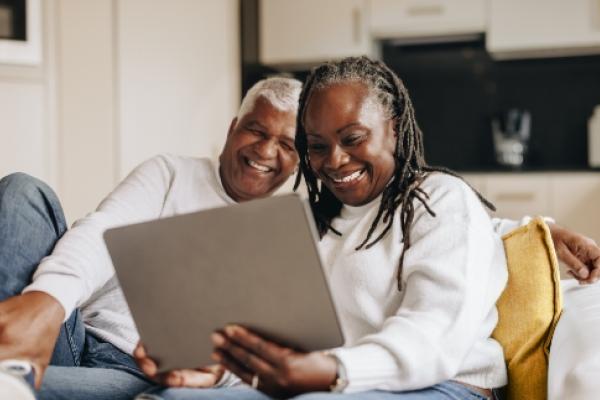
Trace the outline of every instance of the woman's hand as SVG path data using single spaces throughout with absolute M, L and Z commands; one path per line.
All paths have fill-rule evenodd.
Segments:
M 159 374 L 157 363 L 149 357 L 142 343 L 139 342 L 133 354 L 136 362 L 140 368 L 149 378 L 162 385 L 172 387 L 210 388 L 216 385 L 224 374 L 224 368 L 219 365 L 213 365 L 202 368 L 194 369 L 187 369 L 173 370 Z
M 555 224 L 548 224 L 558 258 L 567 265 L 570 274 L 574 277 L 581 283 L 593 283 L 600 279 L 600 249 L 597 244 L 593 240 L 582 235 L 559 226 Z
M 337 369 L 336 361 L 331 357 L 319 352 L 302 353 L 283 347 L 264 339 L 244 328 L 236 325 L 226 326 L 223 331 L 213 334 L 212 339 L 215 349 L 213 359 L 232 372 L 249 385 L 255 384 L 259 390 L 275 397 L 287 397 L 302 393 L 314 391 L 327 391 L 336 379 Z

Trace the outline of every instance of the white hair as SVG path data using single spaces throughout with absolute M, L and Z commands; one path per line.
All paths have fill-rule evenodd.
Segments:
M 292 111 L 297 112 L 300 93 L 302 88 L 302 84 L 298 79 L 283 77 L 273 77 L 261 80 L 252 86 L 248 91 L 241 103 L 237 117 L 239 121 L 247 114 L 252 111 L 258 98 L 262 97 L 276 108 L 282 111 Z

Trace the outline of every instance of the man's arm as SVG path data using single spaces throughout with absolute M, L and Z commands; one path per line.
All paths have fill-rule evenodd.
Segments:
M 595 283 L 600 277 L 600 249 L 594 240 L 578 233 L 557 225 L 550 219 L 546 219 L 553 241 L 557 256 L 569 269 L 568 272 L 582 284 Z M 493 219 L 494 229 L 499 235 L 503 235 L 518 227 L 528 223 L 531 218 L 525 217 L 519 221 L 495 218 Z

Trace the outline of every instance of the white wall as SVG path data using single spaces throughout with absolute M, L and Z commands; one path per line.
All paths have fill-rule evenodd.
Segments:
M 216 155 L 222 146 L 228 126 L 236 111 L 240 96 L 239 25 L 238 4 L 235 0 L 217 1 L 179 0 L 171 1 L 126 0 L 118 2 L 118 14 L 119 141 L 120 156 L 119 176 L 124 176 L 137 164 L 152 155 L 162 152 L 190 155 Z
M 232 0 L 43 0 L 43 64 L 32 67 L 0 65 L 0 176 L 15 171 L 27 172 L 48 182 L 59 194 L 69 223 L 91 211 L 119 180 L 141 161 L 157 153 L 164 152 L 191 155 L 216 155 L 224 139 L 227 128 L 238 107 L 240 81 L 238 1 Z

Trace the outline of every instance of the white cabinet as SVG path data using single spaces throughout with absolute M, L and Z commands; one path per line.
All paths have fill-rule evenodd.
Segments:
M 558 173 L 553 176 L 551 184 L 551 191 L 550 195 L 553 200 L 553 216 L 559 224 L 566 226 L 593 238 L 600 244 L 600 173 Z
M 388 39 L 441 36 L 481 33 L 485 32 L 486 18 L 486 8 L 487 0 L 370 0 L 370 27 L 372 35 L 377 38 Z
M 526 173 L 520 174 L 514 173 L 468 174 L 462 175 L 465 179 L 495 205 L 497 209 L 493 216 L 503 218 L 519 219 L 525 215 L 534 216 L 539 215 L 552 217 L 561 225 L 586 235 L 600 243 L 600 185 L 600 173 L 589 172 L 571 173 Z
M 348 56 L 367 55 L 371 54 L 371 41 L 368 34 L 367 23 L 367 0 L 302 0 L 262 0 L 259 5 L 259 58 L 262 63 L 268 65 L 305 65 Z
M 518 219 L 525 215 L 535 216 L 538 215 L 547 216 L 552 214 L 552 200 L 549 195 L 549 191 L 551 176 L 547 174 L 535 173 L 523 175 L 506 174 L 491 175 L 486 178 L 486 196 L 497 208 L 496 216 L 504 218 Z
M 490 0 L 489 23 L 486 38 L 486 46 L 489 52 L 496 58 L 520 58 L 593 54 L 600 53 L 600 0 L 595 0 Z

